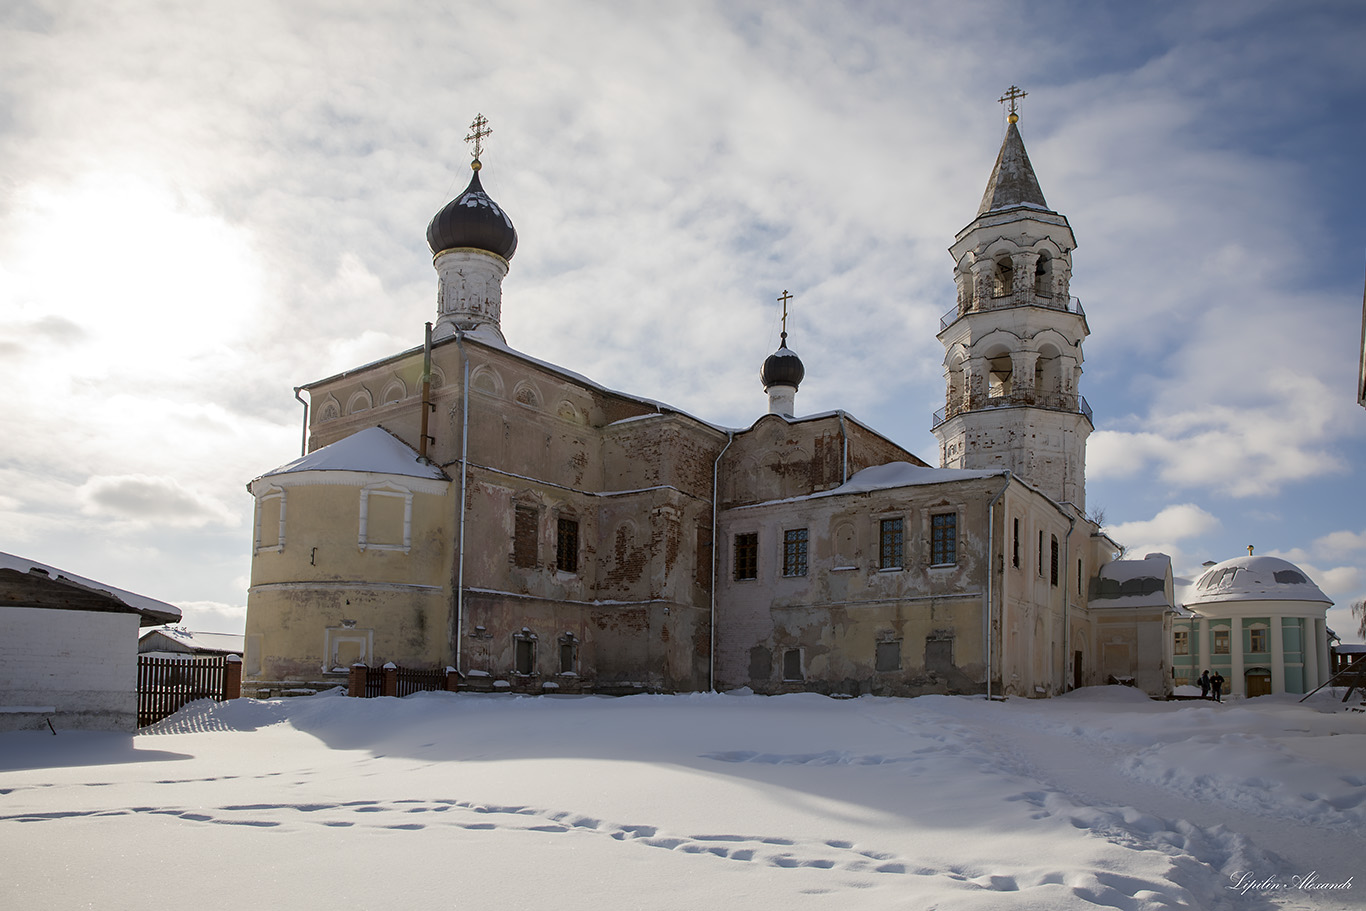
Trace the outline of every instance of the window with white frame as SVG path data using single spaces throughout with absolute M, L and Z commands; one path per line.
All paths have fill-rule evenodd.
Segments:
M 285 543 L 286 499 L 285 491 L 277 487 L 270 487 L 266 493 L 258 498 L 256 502 L 255 529 L 255 552 L 273 550 L 278 552 L 283 550 Z
M 360 495 L 360 510 L 358 544 L 361 550 L 384 550 L 408 552 L 411 546 L 411 520 L 413 492 L 387 482 L 383 484 L 362 488 Z

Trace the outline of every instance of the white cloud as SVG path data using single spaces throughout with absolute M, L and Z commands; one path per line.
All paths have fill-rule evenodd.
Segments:
M 1105 532 L 1114 540 L 1126 548 L 1126 557 L 1135 558 L 1153 552 L 1165 553 L 1173 558 L 1174 571 L 1181 575 L 1185 564 L 1190 561 L 1179 542 L 1209 534 L 1220 526 L 1219 519 L 1195 504 L 1185 503 L 1165 507 L 1151 519 L 1121 523 L 1105 528 Z
M 244 627 L 246 616 L 246 604 L 234 605 L 211 601 L 181 601 L 174 604 L 182 610 L 182 626 L 195 632 L 221 632 L 240 633 Z
M 1328 557 L 1343 558 L 1366 550 L 1366 530 L 1356 532 L 1349 530 L 1338 530 L 1315 540 L 1312 545 L 1314 552 Z

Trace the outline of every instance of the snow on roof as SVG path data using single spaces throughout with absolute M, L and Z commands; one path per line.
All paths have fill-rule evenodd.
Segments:
M 167 626 L 149 630 L 141 635 L 139 639 L 145 639 L 154 633 L 159 633 L 188 647 L 200 650 L 242 654 L 244 647 L 244 634 L 192 631 L 176 626 Z
M 326 446 L 266 473 L 263 477 L 313 470 L 370 472 L 413 477 L 447 480 L 447 476 L 436 466 L 420 462 L 417 452 L 382 427 L 370 427 Z
M 905 462 L 892 462 L 861 470 L 850 477 L 848 481 L 836 488 L 807 495 L 778 499 L 737 507 L 743 509 L 843 495 L 914 486 L 956 482 L 1004 476 L 1008 473 L 1005 469 L 979 470 L 926 468 Z
M 1171 559 L 1167 554 L 1155 553 L 1146 555 L 1144 559 L 1126 560 L 1116 560 L 1106 564 L 1101 568 L 1099 574 L 1102 578 L 1111 579 L 1121 582 L 1146 578 L 1165 579 L 1171 569 Z
M 180 609 L 170 604 L 111 586 L 44 564 L 0 551 L 0 569 L 7 569 L 26 574 L 37 571 L 54 580 L 62 581 L 106 594 L 140 613 L 144 618 L 159 623 L 178 622 L 182 615 Z
M 1171 560 L 1167 554 L 1151 553 L 1142 559 L 1113 561 L 1102 566 L 1093 582 L 1088 606 L 1096 608 L 1173 607 L 1166 590 L 1171 579 Z
M 1231 601 L 1268 600 L 1332 602 L 1300 568 L 1287 560 L 1270 556 L 1242 556 L 1218 564 L 1210 568 L 1184 593 L 1183 602 L 1187 605 Z
M 864 492 L 883 489 L 977 479 L 1005 475 L 1005 469 L 980 470 L 929 468 L 898 461 L 867 468 L 855 473 L 845 483 L 834 489 L 814 495 L 826 496 Z

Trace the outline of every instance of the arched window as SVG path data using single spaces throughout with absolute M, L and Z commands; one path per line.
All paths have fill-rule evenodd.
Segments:
M 990 358 L 988 368 L 988 395 L 993 398 L 1007 396 L 1012 393 L 1012 384 L 1013 362 L 1008 352 Z
M 1010 259 L 1004 258 L 997 261 L 993 274 L 993 281 L 992 296 L 997 298 L 1011 296 L 1014 290 L 1014 272 L 1013 265 Z
M 1042 253 L 1039 258 L 1036 265 L 1034 281 L 1034 292 L 1037 296 L 1052 297 L 1053 262 L 1047 253 Z

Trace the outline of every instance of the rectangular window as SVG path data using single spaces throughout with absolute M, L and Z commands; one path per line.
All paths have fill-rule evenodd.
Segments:
M 256 517 L 256 551 L 271 549 L 278 551 L 283 550 L 285 539 L 285 521 L 286 509 L 285 492 L 277 491 L 258 498 Z
M 1038 571 L 1038 576 L 1043 576 L 1044 572 L 1044 551 L 1045 547 L 1044 536 L 1044 531 L 1040 530 L 1038 537 L 1038 549 L 1037 553 Z
M 758 533 L 744 533 L 735 535 L 734 550 L 734 579 L 739 580 L 750 580 L 757 579 Z
M 1055 587 L 1059 584 L 1059 543 L 1058 539 L 1056 535 L 1051 536 L 1050 555 L 1050 577 L 1051 585 Z
M 804 680 L 801 649 L 789 649 L 784 652 L 783 661 L 783 676 L 785 681 L 800 681 Z
M 576 672 L 576 640 L 562 637 L 559 644 L 560 662 L 559 674 L 572 674 Z
M 518 675 L 529 676 L 533 674 L 535 669 L 535 640 L 529 637 L 517 637 L 515 641 L 515 670 Z
M 901 640 L 877 641 L 875 657 L 876 670 L 880 672 L 901 670 Z
M 405 527 L 405 496 L 384 492 L 370 490 L 365 492 L 366 512 L 365 545 L 369 547 L 401 548 L 406 544 Z
M 1268 650 L 1267 637 L 1268 630 L 1265 628 L 1254 628 L 1250 630 L 1250 652 L 1257 653 L 1266 653 Z
M 956 563 L 956 513 L 946 513 L 932 516 L 931 561 L 933 565 L 944 565 Z
M 1082 560 L 1079 558 L 1077 562 L 1077 585 L 1076 592 L 1080 595 L 1083 589 L 1083 567 Z
M 807 574 L 808 556 L 808 532 L 807 528 L 786 530 L 784 533 L 783 576 L 803 576 Z
M 1189 632 L 1184 630 L 1174 631 L 1174 655 L 1189 655 Z
M 1020 568 L 1020 522 L 1018 518 L 1013 519 L 1013 540 L 1012 563 L 1015 568 Z
M 897 569 L 902 568 L 904 561 L 904 524 L 901 518 L 883 519 L 880 524 L 880 569 Z
M 1230 654 L 1230 629 L 1215 629 L 1213 632 L 1213 654 Z
M 516 567 L 527 568 L 534 568 L 537 562 L 538 524 L 538 512 L 536 508 L 528 506 L 517 506 L 515 510 L 514 525 L 513 562 Z
M 578 569 L 578 548 L 579 524 L 577 520 L 560 517 L 557 524 L 557 548 L 556 565 L 558 570 L 569 573 L 576 573 Z

